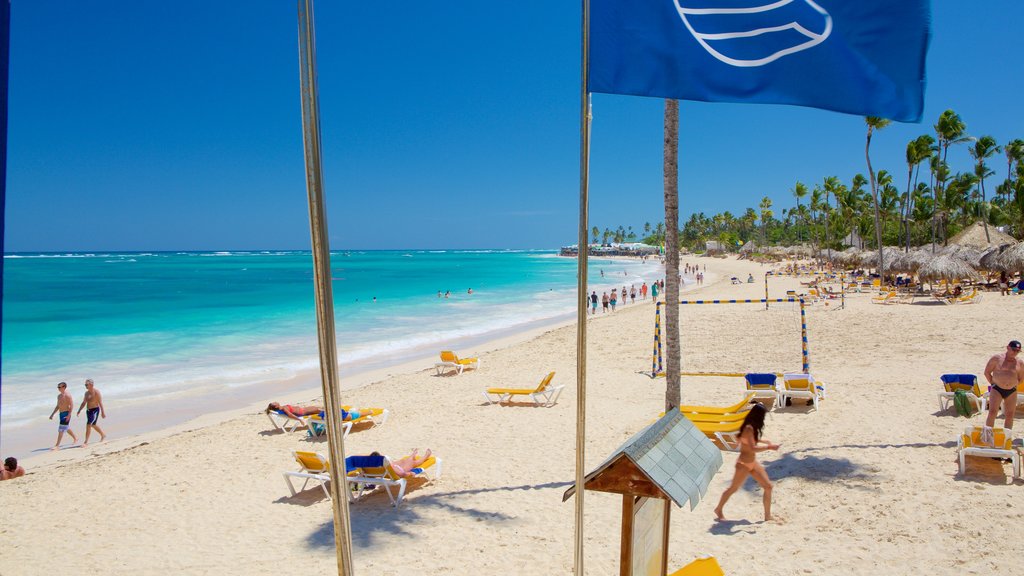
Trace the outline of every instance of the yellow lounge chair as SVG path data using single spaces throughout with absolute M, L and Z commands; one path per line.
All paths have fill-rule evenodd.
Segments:
M 355 419 L 350 418 L 342 422 L 342 426 L 345 428 L 343 433 L 345 437 L 350 433 L 354 424 L 359 424 L 369 422 L 374 427 L 380 426 L 387 421 L 389 414 L 389 410 L 380 408 L 361 408 L 354 411 L 360 415 Z M 320 414 L 316 414 L 304 418 L 309 430 L 310 436 L 319 436 L 325 433 L 326 429 L 325 420 Z M 353 412 L 352 406 L 346 405 L 341 408 L 349 413 Z
M 697 559 L 669 576 L 724 576 L 724 573 L 714 556 Z
M 388 495 L 393 507 L 398 507 L 403 499 L 408 485 L 407 478 L 398 476 L 392 467 L 391 459 L 386 456 L 354 456 L 346 458 L 347 482 L 354 485 L 354 494 L 350 491 L 353 500 L 357 500 L 366 492 L 381 487 Z M 428 481 L 437 479 L 441 476 L 442 468 L 442 460 L 431 454 L 419 467 L 413 469 L 414 477 L 425 477 Z M 432 471 L 431 476 L 425 475 L 428 470 Z
M 959 460 L 959 468 L 960 474 L 964 474 L 966 465 L 966 456 L 974 456 L 1000 458 L 1007 458 L 1011 459 L 1014 478 L 1021 478 L 1021 471 L 1020 454 L 1012 445 L 1012 432 L 1008 435 L 1003 427 L 992 427 L 993 438 L 991 443 L 981 442 L 982 426 L 967 426 L 959 439 L 957 449 Z
M 724 407 L 718 407 L 698 405 L 686 405 L 680 406 L 679 411 L 686 413 L 723 414 L 733 414 L 750 409 L 746 408 L 754 398 L 755 392 L 750 392 L 739 402 L 733 405 Z
M 460 359 L 453 351 L 441 351 L 440 354 L 441 361 L 435 364 L 437 375 L 441 375 L 447 370 L 451 369 L 455 370 L 457 374 L 462 374 L 465 368 L 470 368 L 477 369 L 479 365 L 479 359 L 475 357 L 471 358 L 464 358 Z
M 940 379 L 943 385 L 944 391 L 938 393 L 940 407 L 940 411 L 946 410 L 953 399 L 957 390 L 963 390 L 972 401 L 974 401 L 980 412 L 984 412 L 987 408 L 987 390 L 982 388 L 976 375 L 972 374 L 941 374 Z
M 879 304 L 891 304 L 898 303 L 899 299 L 896 291 L 889 291 L 877 296 L 872 297 L 872 303 Z
M 488 403 L 507 403 L 514 396 L 520 395 L 531 396 L 536 405 L 548 407 L 553 406 L 556 402 L 564 386 L 549 386 L 555 374 L 553 370 L 543 379 L 537 387 L 533 389 L 525 388 L 518 389 L 510 388 L 487 388 L 483 393 L 485 398 Z M 491 398 L 496 395 L 497 399 Z
M 725 423 L 742 422 L 746 417 L 749 411 L 730 414 L 715 414 L 693 413 L 684 413 L 683 415 L 689 420 L 694 423 L 702 422 L 705 423 Z
M 284 477 L 293 498 L 297 493 L 290 478 L 302 478 L 304 482 L 301 490 L 305 490 L 307 484 L 311 481 L 319 483 L 325 495 L 330 499 L 330 494 L 327 489 L 327 484 L 330 480 L 329 467 L 329 462 L 324 456 L 318 453 L 303 451 L 296 451 L 292 453 L 299 466 L 299 470 L 294 472 L 285 472 Z
M 794 398 L 806 399 L 817 411 L 819 401 L 825 397 L 825 386 L 823 382 L 816 381 L 812 375 L 801 373 L 788 373 L 783 375 L 783 386 L 779 391 L 779 401 L 782 405 L 786 405 L 788 401 Z
M 710 439 L 716 439 L 722 444 L 723 448 L 729 451 L 739 451 L 739 437 L 742 429 L 743 419 L 735 421 L 722 423 L 708 422 L 692 422 L 696 428 L 702 432 Z

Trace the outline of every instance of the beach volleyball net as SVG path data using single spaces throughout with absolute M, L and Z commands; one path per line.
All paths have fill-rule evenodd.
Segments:
M 684 375 L 739 376 L 753 372 L 809 372 L 810 365 L 804 301 L 799 298 L 777 299 L 723 300 L 682 300 L 679 309 L 679 319 L 681 354 L 681 371 Z M 664 303 L 658 303 L 656 308 L 650 376 L 655 377 L 664 375 L 665 334 L 664 329 Z

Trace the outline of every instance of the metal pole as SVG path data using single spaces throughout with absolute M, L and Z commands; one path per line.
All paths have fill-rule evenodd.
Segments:
M 768 281 L 768 275 L 766 272 L 764 277 L 765 291 L 765 309 L 768 310 L 769 308 L 768 300 L 769 296 Z
M 300 77 L 304 146 L 315 284 L 315 294 L 322 388 L 325 404 L 329 452 L 334 531 L 339 576 L 350 576 L 354 574 L 352 563 L 352 543 L 344 460 L 343 430 L 340 425 L 341 403 L 338 385 L 338 369 L 327 223 L 323 194 L 320 146 L 320 132 L 315 47 L 313 0 L 298 0 L 299 48 Z
M 805 302 L 803 298 L 799 298 L 800 309 L 801 331 L 803 366 L 803 373 L 809 373 L 810 363 L 809 359 L 808 340 L 806 323 Z
M 577 349 L 577 410 L 575 480 L 574 574 L 580 576 L 584 574 L 583 536 L 584 516 L 584 492 L 586 389 L 586 305 L 583 298 L 587 296 L 588 255 L 589 165 L 591 114 L 591 101 L 589 91 L 589 32 L 590 10 L 589 0 L 582 0 L 581 93 L 580 124 L 580 190 L 578 244 Z

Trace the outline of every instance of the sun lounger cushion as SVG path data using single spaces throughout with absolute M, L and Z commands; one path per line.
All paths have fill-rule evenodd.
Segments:
M 771 373 L 750 373 L 745 375 L 745 378 L 749 386 L 774 386 L 777 378 L 775 374 Z

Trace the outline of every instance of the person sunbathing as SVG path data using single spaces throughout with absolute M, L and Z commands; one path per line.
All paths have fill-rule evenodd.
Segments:
M 292 419 L 301 421 L 303 416 L 305 417 L 322 414 L 326 410 L 322 407 L 317 405 L 297 406 L 299 405 L 282 405 L 276 402 L 271 402 L 266 409 L 267 414 L 274 411 L 282 414 Z M 350 421 L 360 418 L 362 414 L 358 411 L 347 411 L 342 408 L 342 421 Z
M 418 473 L 414 470 L 418 468 L 431 457 L 432 453 L 428 448 L 423 456 L 418 456 L 418 449 L 413 449 L 412 454 L 403 458 L 397 460 L 391 461 L 391 467 L 396 476 L 403 477 L 412 477 Z
M 296 405 L 282 405 L 276 402 L 270 402 L 266 410 L 268 414 L 273 411 L 280 413 L 292 419 L 301 421 L 303 416 L 310 416 L 318 414 L 324 411 L 323 407 L 316 405 L 308 405 L 304 406 Z

